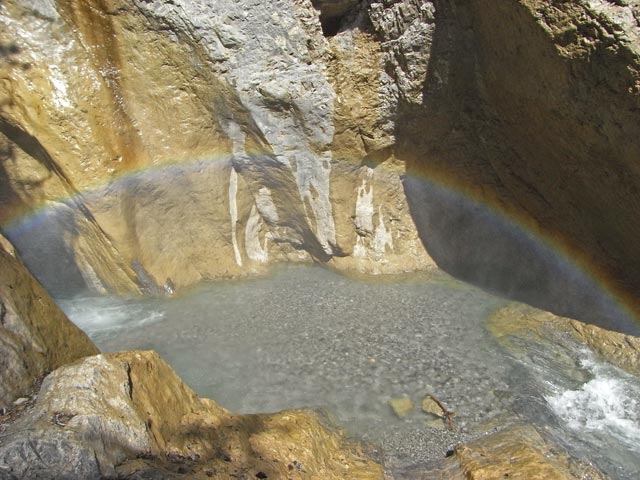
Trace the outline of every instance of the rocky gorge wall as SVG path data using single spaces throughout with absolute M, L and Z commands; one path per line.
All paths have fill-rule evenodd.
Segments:
M 572 292 L 568 280 L 530 254 L 528 244 L 494 226 L 480 208 L 469 208 L 448 194 L 451 189 L 521 223 L 537 236 L 548 238 L 596 272 L 633 305 L 636 286 L 637 119 L 638 2 L 593 0 L 327 1 L 280 0 L 271 2 L 116 0 L 7 0 L 0 2 L 0 220 L 30 268 L 59 294 L 88 285 L 95 290 L 157 294 L 208 279 L 251 274 L 273 261 L 319 261 L 340 269 L 369 273 L 392 273 L 438 265 L 462 277 L 557 311 L 563 297 L 575 297 L 564 310 L 581 313 L 590 309 L 589 292 Z M 99 355 L 88 339 L 64 318 L 6 241 L 0 239 L 0 373 L 0 409 L 11 408 L 17 396 L 28 396 L 24 413 L 0 422 L 0 476 L 89 478 L 97 476 L 191 478 L 244 474 L 260 478 L 382 478 L 382 467 L 339 434 L 325 428 L 317 415 L 293 412 L 264 416 L 234 416 L 211 401 L 198 398 L 154 352 Z M 527 425 L 457 449 L 436 473 L 421 466 L 404 478 L 532 478 L 587 478 Z M 614 363 L 637 374 L 639 344 L 633 339 L 522 307 L 514 307 L 494 320 L 495 335 L 505 341 L 541 324 L 575 336 Z M 36 381 L 51 371 L 37 393 L 31 396 Z
M 1 153 L 2 224 L 34 273 L 52 289 L 163 293 L 208 279 L 234 277 L 259 272 L 272 261 L 318 261 L 341 270 L 364 273 L 394 273 L 438 266 L 457 276 L 564 315 L 602 317 L 608 314 L 573 276 L 555 265 L 553 255 L 570 259 L 636 308 L 635 245 L 637 126 L 637 3 L 588 0 L 565 2 L 513 0 L 495 5 L 488 2 L 283 0 L 267 4 L 219 1 L 157 2 L 14 0 L 2 4 Z M 552 253 L 538 251 L 537 243 L 551 246 Z
M 2 168 L 4 223 L 46 205 L 48 218 L 9 236 L 25 254 L 25 260 L 42 280 L 49 275 L 35 258 L 54 255 L 71 265 L 68 284 L 86 284 L 99 291 L 161 290 L 166 281 L 178 288 L 206 279 L 247 274 L 272 261 L 313 259 L 365 273 L 397 272 L 424 268 L 432 264 L 412 225 L 400 179 L 404 166 L 393 158 L 389 124 L 390 110 L 377 91 L 380 73 L 375 57 L 381 55 L 369 35 L 355 29 L 331 44 L 323 35 L 317 12 L 309 2 L 284 1 L 250 7 L 238 2 L 138 2 L 98 1 L 20 2 L 3 3 L 3 44 L 17 46 L 13 61 L 3 64 L 2 97 L 9 99 L 2 108 L 3 157 Z M 55 237 L 42 246 L 36 238 Z
M 531 251 L 536 247 L 495 225 L 477 207 L 477 203 L 514 220 L 527 235 L 540 239 L 621 296 L 636 313 L 638 306 L 637 252 L 635 211 L 638 198 L 637 160 L 640 156 L 638 140 L 639 2 L 587 0 L 561 2 L 527 0 L 492 2 L 479 1 L 437 2 L 436 28 L 422 103 L 404 103 L 397 133 L 398 156 L 407 160 L 408 170 L 473 200 L 467 207 L 436 188 L 409 185 L 413 216 L 428 249 L 438 265 L 460 277 L 546 309 L 593 321 L 593 304 L 571 286 Z

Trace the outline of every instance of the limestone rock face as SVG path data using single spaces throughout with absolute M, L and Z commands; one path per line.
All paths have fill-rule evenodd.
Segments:
M 424 84 L 431 56 L 436 26 L 436 2 L 432 0 L 402 0 L 389 2 L 371 2 L 369 15 L 374 31 L 380 42 L 385 68 L 382 84 L 384 97 L 390 114 L 394 130 L 402 125 L 395 126 L 398 114 L 407 105 L 420 104 L 424 101 L 423 94 Z
M 285 0 L 250 7 L 238 1 L 89 1 L 63 0 L 37 3 L 13 0 L 1 6 L 2 44 L 15 47 L 10 59 L 2 62 L 0 129 L 3 146 L 0 192 L 6 198 L 1 213 L 6 232 L 20 249 L 34 254 L 24 258 L 40 279 L 56 288 L 46 265 L 34 260 L 48 254 L 72 266 L 68 284 L 86 284 L 96 290 L 161 292 L 166 283 L 178 288 L 206 279 L 249 274 L 274 261 L 334 260 L 333 266 L 372 274 L 420 269 L 432 265 L 411 220 L 402 187 L 403 164 L 392 156 L 392 109 L 380 86 L 389 83 L 378 38 L 364 29 L 367 4 L 326 2 L 318 7 L 332 16 L 345 9 L 353 10 L 343 34 L 325 39 L 317 11 L 309 1 Z M 14 222 L 42 206 L 35 222 Z
M 589 315 L 581 285 L 568 294 L 574 307 L 564 309 L 553 293 L 572 278 L 545 265 L 546 254 L 491 225 L 480 209 L 484 208 L 510 220 L 528 236 L 570 258 L 632 303 L 638 283 L 635 208 L 638 198 L 638 56 L 638 2 L 511 0 L 487 5 L 481 1 L 342 1 L 280 0 L 259 6 L 242 1 L 66 0 L 30 2 L 11 0 L 1 6 L 3 56 L 0 92 L 0 189 L 4 230 L 21 251 L 38 252 L 24 259 L 40 279 L 52 278 L 48 266 L 34 260 L 48 253 L 68 265 L 66 285 L 89 285 L 94 289 L 161 293 L 165 285 L 186 286 L 204 279 L 246 275 L 279 260 L 329 262 L 334 268 L 370 273 L 400 272 L 438 264 L 456 275 L 564 315 Z M 472 207 L 462 212 L 433 193 L 433 185 L 468 199 Z M 35 222 L 11 222 L 47 205 Z
M 398 113 L 404 120 L 395 122 L 399 156 L 409 162 L 409 173 L 459 193 L 473 204 L 467 217 L 481 216 L 478 204 L 511 219 L 531 236 L 542 239 L 577 262 L 637 307 L 638 275 L 638 224 L 636 217 L 639 181 L 637 163 L 640 153 L 638 110 L 640 99 L 638 2 L 518 0 L 494 2 L 460 1 L 438 3 L 429 65 L 424 79 L 422 103 L 404 105 Z M 441 216 L 451 219 L 446 225 L 420 217 L 426 202 L 439 203 L 429 192 L 429 186 L 421 185 L 410 202 L 421 234 L 436 261 L 457 275 L 506 292 L 521 278 L 531 274 L 532 261 L 522 261 L 530 255 L 524 247 L 511 254 L 503 233 L 490 229 L 487 221 L 475 225 L 455 208 L 440 207 Z M 554 276 L 540 270 L 531 285 L 551 284 Z M 535 301 L 526 293 L 518 298 L 547 309 L 560 307 Z M 441 240 L 449 255 L 434 251 Z M 564 315 L 580 315 L 586 312 L 564 311 Z M 482 249 L 484 257 L 473 253 Z M 444 232 L 440 241 L 437 230 Z
M 291 411 L 268 415 L 233 415 L 211 401 L 197 397 L 154 352 L 125 352 L 120 354 L 94 356 L 56 370 L 44 380 L 36 404 L 13 423 L 7 426 L 0 444 L 0 456 L 5 474 L 12 478 L 58 478 L 81 479 L 109 477 L 128 478 L 197 478 L 241 476 L 264 478 L 383 479 L 382 468 L 363 453 L 357 446 L 349 444 L 341 434 L 325 428 L 317 415 L 311 412 Z
M 35 382 L 54 369 L 79 358 L 97 353 L 97 349 L 83 332 L 70 322 L 41 286 L 24 267 L 7 240 L 0 236 L 0 319 L 0 409 L 10 407 L 13 401 L 31 391 Z
M 425 254 L 408 209 L 402 180 L 405 170 L 404 162 L 395 155 L 394 123 L 401 92 L 384 67 L 390 63 L 389 44 L 393 44 L 396 38 L 383 41 L 370 23 L 375 11 L 378 19 L 398 14 L 392 9 L 380 11 L 382 5 L 374 2 L 353 19 L 355 27 L 342 31 L 330 39 L 327 57 L 329 80 L 335 93 L 334 110 L 335 130 L 331 147 L 334 162 L 331 173 L 332 198 L 336 230 L 336 241 L 341 253 L 331 260 L 336 266 L 365 273 L 397 273 L 434 266 L 431 258 Z M 413 10 L 405 9 L 409 25 L 418 25 L 422 22 Z M 423 41 L 414 35 L 406 35 L 414 42 Z M 404 38 L 401 31 L 395 36 Z M 424 50 L 428 50 L 428 43 L 424 43 Z
M 638 72 L 638 2 L 511 0 L 488 5 L 480 1 L 340 1 L 280 0 L 259 6 L 242 1 L 66 0 L 30 2 L 10 0 L 0 7 L 3 45 L 0 126 L 2 225 L 38 278 L 55 289 L 50 265 L 34 260 L 48 254 L 68 266 L 65 286 L 87 285 L 96 290 L 162 292 L 165 286 L 181 287 L 207 279 L 251 274 L 272 262 L 314 260 L 361 273 L 396 273 L 438 265 L 456 275 L 564 315 L 589 315 L 582 286 L 575 286 L 567 303 L 552 297 L 573 277 L 549 266 L 546 253 L 533 252 L 541 243 L 570 258 L 622 296 L 638 290 L 635 206 L 638 201 Z M 483 215 L 483 208 L 511 221 L 525 233 L 509 236 Z M 464 211 L 433 193 L 434 187 L 458 194 L 472 205 Z M 44 206 L 29 222 L 14 222 Z M 537 245 L 524 244 L 517 236 L 537 239 Z

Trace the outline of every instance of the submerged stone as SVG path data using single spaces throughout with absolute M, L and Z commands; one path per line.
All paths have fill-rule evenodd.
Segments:
M 421 407 L 423 412 L 434 416 L 441 417 L 443 414 L 443 412 L 439 405 L 430 397 L 425 397 L 422 401 Z
M 394 413 L 397 417 L 402 418 L 408 415 L 414 409 L 414 405 L 413 401 L 409 398 L 405 397 L 396 398 L 389 400 L 389 404 L 392 409 Z

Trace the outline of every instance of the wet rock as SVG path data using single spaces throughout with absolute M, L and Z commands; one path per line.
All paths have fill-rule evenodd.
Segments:
M 422 401 L 421 405 L 422 411 L 428 414 L 435 416 L 441 417 L 443 413 L 441 408 L 433 398 L 429 397 L 425 397 Z
M 605 360 L 618 367 L 634 375 L 640 375 L 640 338 L 608 330 L 600 327 L 550 313 L 522 304 L 511 304 L 494 313 L 490 318 L 489 327 L 492 333 L 510 350 L 519 355 L 520 348 L 516 344 L 518 339 L 527 339 L 534 342 L 546 342 L 559 344 L 563 343 L 563 337 L 558 335 L 564 334 L 574 341 L 585 345 Z M 499 396 L 505 392 L 494 392 Z
M 501 426 L 496 432 L 496 426 L 487 425 L 486 431 L 490 432 L 478 440 L 465 445 L 459 445 L 447 451 L 444 459 L 428 468 L 414 467 L 402 472 L 402 478 L 406 480 L 422 480 L 426 479 L 443 480 L 472 479 L 476 480 L 533 479 L 576 480 L 580 479 L 603 480 L 607 477 L 590 465 L 572 460 L 560 446 L 542 436 L 533 426 L 525 424 Z
M 30 400 L 24 396 L 30 394 L 35 382 L 47 373 L 65 364 L 85 356 L 97 353 L 97 349 L 83 332 L 72 323 L 67 318 L 41 286 L 24 267 L 6 239 L 0 237 L 0 301 L 0 408 L 23 405 Z
M 611 363 L 635 375 L 640 376 L 640 337 L 637 337 L 607 330 L 596 326 L 583 323 L 576 320 L 568 320 L 572 332 L 580 342 L 587 344 L 591 349 Z M 567 319 L 559 320 L 560 321 L 566 326 Z
M 414 407 L 413 401 L 409 398 L 405 397 L 396 398 L 389 400 L 389 404 L 392 409 L 394 413 L 398 418 L 402 418 L 406 416 L 413 411 Z
M 46 376 L 34 407 L 6 426 L 0 446 L 0 462 L 9 478 L 80 479 L 108 477 L 131 478 L 191 478 L 214 471 L 216 476 L 244 475 L 248 478 L 343 478 L 347 475 L 359 478 L 382 478 L 382 467 L 366 456 L 358 445 L 349 443 L 342 434 L 325 426 L 319 416 L 309 411 L 290 411 L 268 415 L 233 415 L 210 400 L 198 398 L 154 352 L 124 352 L 116 354 L 94 356 L 61 368 Z M 301 466 L 290 471 L 288 464 Z
M 513 478 L 520 479 L 550 479 L 564 480 L 589 478 L 593 480 L 604 479 L 603 475 L 594 468 L 587 465 L 572 462 L 569 456 L 558 447 L 544 439 L 533 427 L 524 425 L 514 427 L 489 435 L 478 441 L 455 449 L 454 461 L 458 462 L 460 470 L 472 478 L 481 480 Z

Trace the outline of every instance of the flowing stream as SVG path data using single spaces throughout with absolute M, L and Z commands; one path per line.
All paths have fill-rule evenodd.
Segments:
M 156 349 L 194 390 L 237 413 L 273 412 L 290 408 L 314 406 L 323 409 L 353 435 L 378 446 L 390 471 L 439 459 L 456 443 L 476 438 L 485 422 L 497 417 L 502 422 L 528 420 L 578 458 L 592 462 L 614 479 L 640 479 L 640 380 L 596 358 L 569 339 L 559 338 L 558 344 L 521 345 L 522 355 L 512 355 L 499 345 L 486 328 L 487 317 L 507 302 L 438 272 L 385 281 L 353 280 L 315 266 L 288 266 L 275 268 L 270 276 L 251 280 L 207 284 L 175 298 L 148 299 L 85 295 L 59 301 L 66 314 L 89 334 L 101 350 Z M 456 413 L 454 434 L 443 420 L 420 411 L 420 404 L 426 394 L 433 394 Z M 389 405 L 390 398 L 410 397 L 417 406 L 403 418 L 396 417 Z

